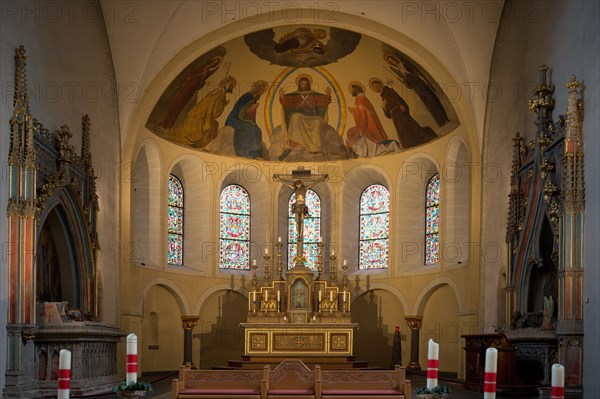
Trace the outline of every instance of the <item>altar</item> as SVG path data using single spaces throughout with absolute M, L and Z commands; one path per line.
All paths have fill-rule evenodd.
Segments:
M 348 287 L 347 266 L 342 265 L 342 279 L 338 283 L 336 257 L 333 252 L 330 256 L 330 268 L 328 277 L 323 274 L 323 254 L 322 247 L 319 243 L 316 271 L 305 266 L 305 259 L 303 255 L 304 217 L 310 211 L 304 201 L 307 189 L 318 182 L 325 180 L 328 175 L 314 175 L 308 170 L 299 169 L 293 171 L 291 175 L 275 175 L 274 177 L 292 187 L 296 195 L 296 201 L 293 207 L 297 222 L 297 255 L 294 260 L 294 267 L 284 273 L 283 269 L 282 242 L 276 244 L 275 276 L 271 278 L 271 258 L 265 250 L 265 268 L 263 281 L 258 282 L 256 262 L 253 267 L 252 289 L 248 297 L 248 311 L 247 322 L 240 324 L 244 331 L 244 360 L 253 363 L 275 363 L 284 358 L 300 358 L 312 364 L 311 359 L 321 362 L 338 362 L 353 365 L 353 337 L 357 324 L 351 322 L 350 311 L 351 296 Z

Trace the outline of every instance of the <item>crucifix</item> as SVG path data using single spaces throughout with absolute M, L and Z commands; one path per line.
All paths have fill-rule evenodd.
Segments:
M 292 212 L 295 214 L 297 235 L 297 243 L 296 256 L 294 260 L 295 267 L 304 267 L 305 259 L 303 255 L 304 241 L 303 233 L 304 231 L 304 218 L 309 215 L 310 210 L 306 204 L 306 194 L 308 189 L 319 183 L 324 181 L 328 178 L 328 174 L 312 174 L 310 170 L 306 170 L 301 165 L 298 169 L 293 170 L 291 174 L 274 174 L 274 180 L 281 182 L 294 190 L 295 196 L 295 201 L 292 207 Z

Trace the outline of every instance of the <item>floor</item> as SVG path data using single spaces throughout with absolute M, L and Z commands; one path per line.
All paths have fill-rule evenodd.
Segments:
M 149 393 L 145 398 L 167 399 L 171 399 L 171 380 L 176 377 L 176 372 L 159 372 L 155 373 L 144 374 L 139 380 L 148 381 L 152 383 L 154 391 Z M 465 390 L 460 383 L 445 381 L 439 381 L 450 388 L 451 392 L 448 399 L 478 399 L 483 397 L 483 394 Z M 411 379 L 413 391 L 412 398 L 415 398 L 415 387 L 422 387 L 426 385 L 426 380 L 425 376 L 408 373 L 407 378 Z M 115 398 L 114 392 L 101 395 L 89 396 L 85 398 Z M 565 396 L 568 399 L 576 397 L 568 394 Z M 513 396 L 512 398 L 517 399 L 526 398 Z

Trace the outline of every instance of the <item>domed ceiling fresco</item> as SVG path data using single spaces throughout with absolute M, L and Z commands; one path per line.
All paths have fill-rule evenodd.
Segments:
M 147 128 L 160 137 L 184 146 L 217 154 L 267 160 L 292 161 L 323 161 L 370 157 L 393 153 L 427 143 L 452 131 L 459 123 L 448 98 L 425 70 L 401 52 L 378 40 L 358 33 L 332 27 L 311 25 L 301 26 L 295 25 L 278 27 L 249 34 L 229 41 L 202 55 L 185 68 L 168 86 L 155 106 L 146 124 Z

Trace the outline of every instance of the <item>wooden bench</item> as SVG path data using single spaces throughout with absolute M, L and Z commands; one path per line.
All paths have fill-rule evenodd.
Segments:
M 315 399 L 315 386 L 317 385 L 315 377 L 318 371 L 314 370 L 310 370 L 300 359 L 285 359 L 271 371 L 269 364 L 264 369 L 263 380 L 266 386 L 267 399 L 284 399 L 288 398 L 299 399 Z M 314 367 L 319 369 L 319 366 Z
M 194 399 L 198 398 L 225 399 L 266 399 L 266 384 L 262 379 L 264 372 L 261 370 L 193 370 L 188 367 L 181 366 L 179 370 L 179 378 L 172 381 L 172 399 Z
M 411 399 L 411 382 L 405 378 L 405 367 L 396 366 L 395 370 L 322 370 L 316 368 L 316 399 L 349 399 L 353 398 L 370 399 Z

